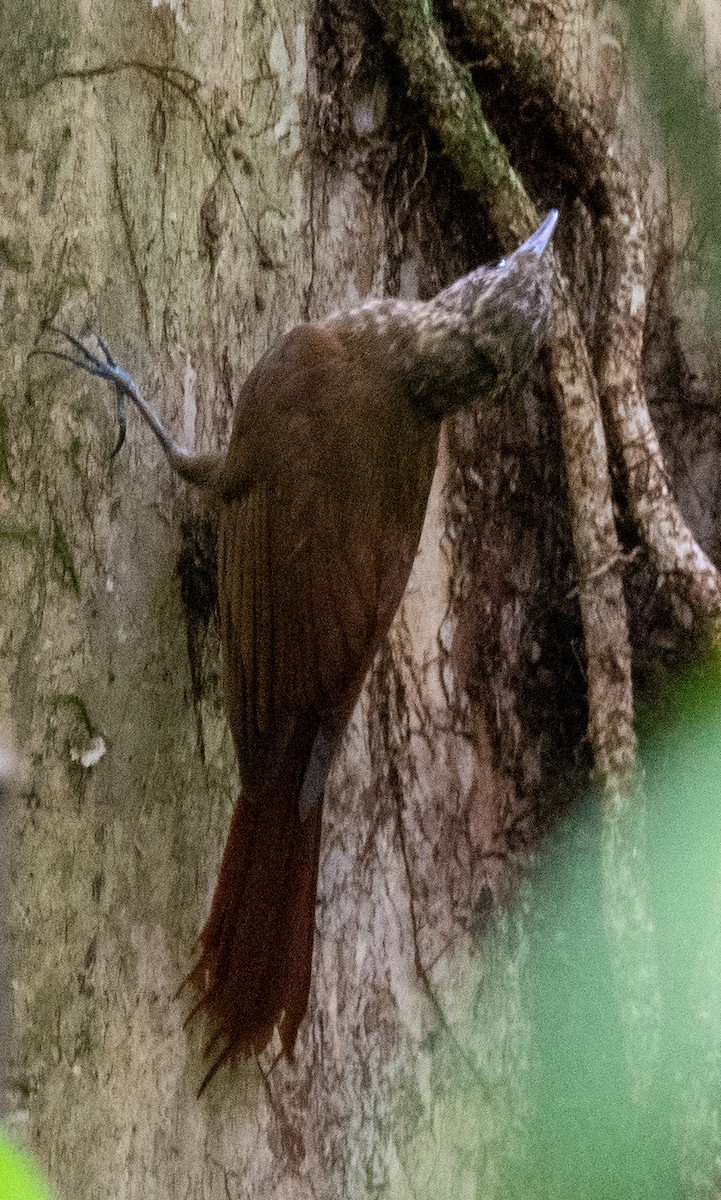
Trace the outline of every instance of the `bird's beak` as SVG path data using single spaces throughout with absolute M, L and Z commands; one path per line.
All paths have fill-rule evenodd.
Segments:
M 559 216 L 558 210 L 552 209 L 531 236 L 514 252 L 514 256 L 526 253 L 532 252 L 540 259 L 549 244 Z

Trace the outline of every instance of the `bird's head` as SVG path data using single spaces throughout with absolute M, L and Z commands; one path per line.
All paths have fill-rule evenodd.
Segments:
M 408 402 L 415 416 L 434 423 L 477 400 L 492 401 L 515 385 L 550 332 L 552 319 L 552 255 L 547 251 L 559 214 L 552 209 L 531 236 L 509 256 L 494 264 L 479 267 L 427 301 L 394 298 L 371 299 L 354 309 L 337 313 L 318 323 L 318 329 L 335 337 L 365 380 L 381 378 L 391 381 L 398 395 Z
M 548 248 L 559 214 L 553 209 L 529 238 L 510 255 L 493 265 L 482 266 L 454 283 L 429 302 L 433 324 L 444 329 L 457 363 L 455 371 L 448 371 L 449 385 L 437 395 L 444 415 L 469 403 L 468 388 L 480 399 L 492 400 L 506 392 L 527 369 L 539 348 L 548 337 L 552 327 L 552 258 Z

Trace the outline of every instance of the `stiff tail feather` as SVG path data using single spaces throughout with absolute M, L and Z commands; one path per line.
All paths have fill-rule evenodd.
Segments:
M 297 1033 L 307 1007 L 311 976 L 322 809 L 320 802 L 301 820 L 298 808 L 300 784 L 297 774 L 291 771 L 291 778 L 268 789 L 242 791 L 235 807 L 208 920 L 199 938 L 200 958 L 186 979 L 200 996 L 188 1019 L 200 1012 L 206 1012 L 212 1032 L 205 1055 L 214 1059 L 201 1085 L 199 1095 L 224 1063 L 239 1055 L 257 1054 L 267 1047 L 277 1025 L 285 1055 L 292 1058 Z

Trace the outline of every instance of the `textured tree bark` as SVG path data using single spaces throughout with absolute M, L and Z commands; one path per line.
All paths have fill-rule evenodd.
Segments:
M 480 160 L 453 177 L 442 140 L 459 136 L 470 111 L 478 147 L 489 133 L 451 70 L 436 98 L 459 119 L 430 132 L 419 91 L 432 77 L 404 70 L 366 7 L 134 0 L 125 5 L 30 2 L 0 11 L 0 336 L 4 365 L 0 419 L 0 717 L 13 716 L 32 780 L 11 807 L 16 1044 L 11 1129 L 35 1150 L 62 1196 L 187 1197 L 510 1197 L 509 1179 L 535 1185 L 528 1112 L 530 1015 L 526 978 L 534 885 L 520 881 L 542 830 L 588 777 L 589 631 L 602 643 L 609 623 L 580 610 L 608 584 L 611 616 L 622 614 L 621 570 L 634 571 L 616 547 L 609 483 L 590 488 L 584 504 L 612 540 L 584 560 L 569 512 L 589 481 L 542 371 L 509 406 L 462 415 L 447 427 L 422 542 L 402 609 L 373 668 L 326 795 L 311 1006 L 291 1065 L 266 1057 L 219 1075 L 198 1103 L 203 1038 L 184 1031 L 176 992 L 207 910 L 238 784 L 220 703 L 212 579 L 212 520 L 171 476 L 149 434 L 130 418 L 127 448 L 114 460 L 111 407 L 101 386 L 28 356 L 45 321 L 104 333 L 180 441 L 209 451 L 227 443 L 234 396 L 253 362 L 289 326 L 374 294 L 429 295 L 522 234 L 518 189 L 504 190 L 486 223 L 462 186 L 482 184 Z M 627 464 L 629 503 L 656 555 L 656 574 L 644 558 L 627 592 L 637 675 L 679 637 L 677 601 L 656 585 L 658 574 L 689 568 L 715 620 L 714 584 L 661 487 L 639 493 Z M 612 11 L 531 1 L 514 14 L 597 106 L 614 138 L 619 104 L 632 140 L 636 122 Z M 683 512 L 694 513 L 709 561 L 720 551 L 715 510 L 694 497 L 716 494 L 712 453 L 684 475 L 683 447 L 696 451 L 704 410 L 696 423 L 680 399 L 665 404 L 660 436 Z M 604 319 L 614 354 L 591 364 L 604 381 L 601 398 L 660 469 L 639 407 L 623 412 L 617 394 L 624 371 L 638 372 L 639 347 L 614 340 L 639 280 L 626 274 Z M 587 339 L 597 313 L 596 247 L 565 178 L 569 234 L 561 264 L 575 278 L 579 333 Z M 649 328 L 659 331 L 644 364 L 649 399 L 667 401 L 668 356 L 679 349 L 654 241 L 648 262 Z M 534 197 L 555 194 L 530 138 L 514 160 Z M 613 683 L 622 697 L 621 759 L 630 747 L 630 658 Z M 442 45 L 413 23 L 395 40 L 441 57 Z M 602 650 L 597 705 L 614 708 Z M 593 746 L 618 767 L 601 722 Z M 562 444 L 581 476 L 574 484 L 563 465 Z M 585 442 L 599 444 L 597 410 Z M 566 329 L 570 362 L 580 341 Z M 485 147 L 502 160 L 503 138 Z

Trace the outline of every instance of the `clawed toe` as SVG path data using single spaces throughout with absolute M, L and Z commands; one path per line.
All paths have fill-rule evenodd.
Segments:
M 33 349 L 28 356 L 49 356 L 68 362 L 92 375 L 109 380 L 115 385 L 117 402 L 117 416 L 119 427 L 117 440 L 110 457 L 115 457 L 125 443 L 126 429 L 126 408 L 124 391 L 119 377 L 122 370 L 114 360 L 105 341 L 98 334 L 94 336 L 102 352 L 104 360 L 88 349 L 82 340 L 63 329 L 50 324 L 46 328 L 64 338 L 77 352 L 80 358 L 64 351 L 49 349 Z
M 116 366 L 103 343 L 97 338 L 106 358 L 105 363 L 87 348 L 81 340 L 68 332 L 55 326 L 49 325 L 48 329 L 65 338 L 77 351 L 82 357 L 78 358 L 63 351 L 41 348 L 30 351 L 29 356 L 50 356 L 66 361 L 91 374 L 104 378 L 113 378 L 113 370 Z
M 72 351 L 39 348 L 29 354 L 53 357 L 67 362 L 91 375 L 104 379 L 115 387 L 119 435 L 110 457 L 116 456 L 124 444 L 126 433 L 126 400 L 130 400 L 158 440 L 172 467 L 180 477 L 197 486 L 210 489 L 219 483 L 222 467 L 221 455 L 195 454 L 177 444 L 167 432 L 153 409 L 144 398 L 129 372 L 116 363 L 105 341 L 98 334 L 92 335 L 98 347 L 98 352 L 89 349 L 83 340 L 58 327 L 48 324 L 45 329 L 63 338 Z
M 95 338 L 100 346 L 105 358 L 107 364 L 112 368 L 116 368 L 117 365 L 111 354 L 107 345 L 103 339 L 99 334 L 94 334 Z

